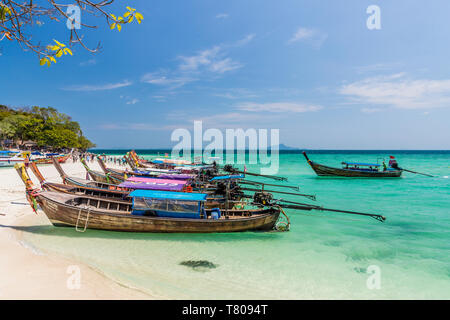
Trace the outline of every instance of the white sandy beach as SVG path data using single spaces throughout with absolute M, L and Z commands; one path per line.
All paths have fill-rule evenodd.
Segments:
M 37 215 L 33 212 L 25 197 L 24 186 L 14 168 L 0 168 L 0 299 L 152 299 L 152 297 L 139 291 L 122 286 L 86 265 L 62 257 L 37 250 L 28 246 L 22 239 L 20 227 L 32 226 L 37 224 L 50 223 L 39 208 Z M 80 162 L 74 163 L 70 160 L 62 166 L 70 176 L 86 177 L 86 173 Z M 42 165 L 38 167 L 48 181 L 62 182 L 55 168 L 51 165 Z M 79 285 L 73 286 L 74 272 L 80 271 Z M 100 170 L 98 163 L 89 163 L 90 167 L 94 170 Z M 30 169 L 30 175 L 36 187 L 40 185 L 34 176 Z

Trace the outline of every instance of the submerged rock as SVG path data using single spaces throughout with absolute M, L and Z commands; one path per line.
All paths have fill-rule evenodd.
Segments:
M 367 269 L 363 267 L 354 267 L 354 270 L 358 273 L 367 273 Z
M 217 268 L 217 265 L 209 261 L 205 260 L 186 260 L 188 261 L 183 261 L 179 264 L 185 266 L 190 267 L 194 270 L 199 271 L 207 269 L 212 269 Z

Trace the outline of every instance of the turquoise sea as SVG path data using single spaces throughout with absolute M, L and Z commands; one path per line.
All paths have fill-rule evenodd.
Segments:
M 134 234 L 88 230 L 84 235 L 71 228 L 54 228 L 41 213 L 42 225 L 29 228 L 24 233 L 24 240 L 44 252 L 58 253 L 84 262 L 124 285 L 136 288 L 161 298 L 180 299 L 450 299 L 450 151 L 309 151 L 312 160 L 333 166 L 340 166 L 340 161 L 376 162 L 379 157 L 387 159 L 390 154 L 395 155 L 401 167 L 434 175 L 430 177 L 405 173 L 402 178 L 380 179 L 336 178 L 318 178 L 311 169 L 300 152 L 281 152 L 279 174 L 288 178 L 288 184 L 300 185 L 301 192 L 317 195 L 317 204 L 327 207 L 383 214 L 388 219 L 383 224 L 371 218 L 330 213 L 287 211 L 291 221 L 291 230 L 287 232 L 251 232 L 231 234 Z M 191 260 L 204 260 L 210 262 L 209 267 L 193 268 L 180 263 Z M 119 155 L 124 152 L 111 150 L 98 150 L 99 153 Z M 138 150 L 138 154 L 153 157 L 158 152 Z M 366 285 L 376 275 L 380 288 Z M 247 165 L 248 171 L 256 171 L 259 165 Z M 378 272 L 369 279 L 368 268 Z M 290 200 L 308 201 L 302 198 L 285 197 Z

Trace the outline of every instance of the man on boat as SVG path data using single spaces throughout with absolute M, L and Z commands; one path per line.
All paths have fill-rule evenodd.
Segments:
M 390 156 L 389 164 L 389 168 L 390 167 L 394 169 L 399 169 L 398 164 L 394 156 Z

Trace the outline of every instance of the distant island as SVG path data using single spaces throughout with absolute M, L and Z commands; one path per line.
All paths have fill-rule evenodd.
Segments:
M 285 144 L 279 144 L 279 150 L 301 150 L 301 149 L 293 147 L 286 146 Z

